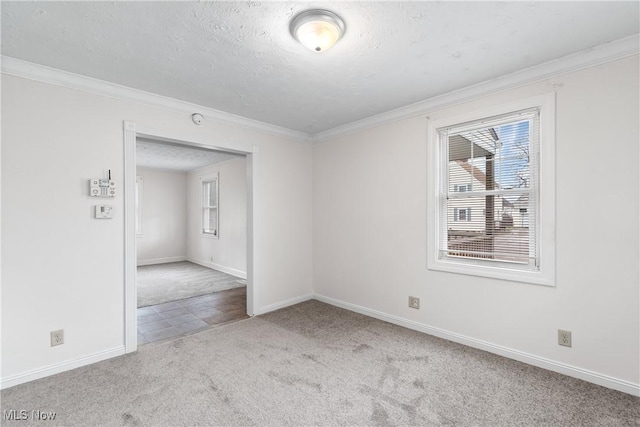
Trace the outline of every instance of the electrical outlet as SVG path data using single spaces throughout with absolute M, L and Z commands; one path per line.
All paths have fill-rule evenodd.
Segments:
M 416 309 L 420 309 L 420 299 L 417 297 L 409 296 L 409 301 L 408 306 L 411 308 Z
M 60 345 L 64 343 L 64 330 L 60 329 L 62 330 L 50 331 L 51 344 L 52 348 L 54 346 Z
M 558 330 L 558 344 L 562 346 L 571 347 L 572 347 L 572 342 L 571 331 L 562 330 Z

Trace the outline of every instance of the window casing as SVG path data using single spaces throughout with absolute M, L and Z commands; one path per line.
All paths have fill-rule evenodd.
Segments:
M 201 188 L 202 192 L 202 223 L 201 232 L 203 236 L 215 238 L 219 238 L 219 216 L 218 175 L 216 175 L 202 179 L 202 184 Z
M 429 122 L 428 151 L 430 157 L 428 195 L 428 269 L 548 285 L 554 285 L 555 259 L 554 118 L 554 94 L 548 94 L 455 117 L 438 119 Z

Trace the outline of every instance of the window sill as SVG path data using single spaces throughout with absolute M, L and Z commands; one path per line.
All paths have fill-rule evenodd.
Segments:
M 553 276 L 543 271 L 519 270 L 497 266 L 492 266 L 482 263 L 465 263 L 457 261 L 439 260 L 429 260 L 428 269 L 472 276 L 476 276 L 539 285 L 553 287 L 555 286 L 555 281 Z
M 201 231 L 200 236 L 201 237 L 211 239 L 219 239 L 219 235 L 215 235 L 207 233 L 202 233 Z

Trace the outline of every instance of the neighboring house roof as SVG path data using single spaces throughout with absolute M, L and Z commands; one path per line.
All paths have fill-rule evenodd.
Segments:
M 449 160 L 454 161 L 467 172 L 486 187 L 487 183 L 487 174 L 477 167 L 468 163 L 470 158 L 487 157 L 493 157 L 500 142 L 496 130 L 492 128 L 484 128 L 449 136 Z M 498 183 L 494 183 L 494 188 L 499 187 Z
M 467 160 L 473 157 L 480 157 L 493 156 L 496 152 L 497 147 L 499 143 L 499 138 L 494 128 L 482 128 L 474 130 L 457 133 L 449 134 L 449 158 L 451 161 L 458 160 Z

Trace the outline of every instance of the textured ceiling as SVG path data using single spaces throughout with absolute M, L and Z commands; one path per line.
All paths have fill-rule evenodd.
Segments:
M 2 54 L 20 59 L 183 100 L 298 131 L 313 134 L 606 43 L 639 33 L 639 2 L 391 2 L 292 2 L 254 1 L 232 2 L 14 2 L 2 1 Z M 347 25 L 346 35 L 332 50 L 319 54 L 306 50 L 291 37 L 287 29 L 292 16 L 305 9 L 324 7 L 341 15 Z
M 136 166 L 143 167 L 158 168 L 179 171 L 188 171 L 242 156 L 229 153 L 211 150 L 195 148 L 149 140 L 137 138 L 136 143 Z

